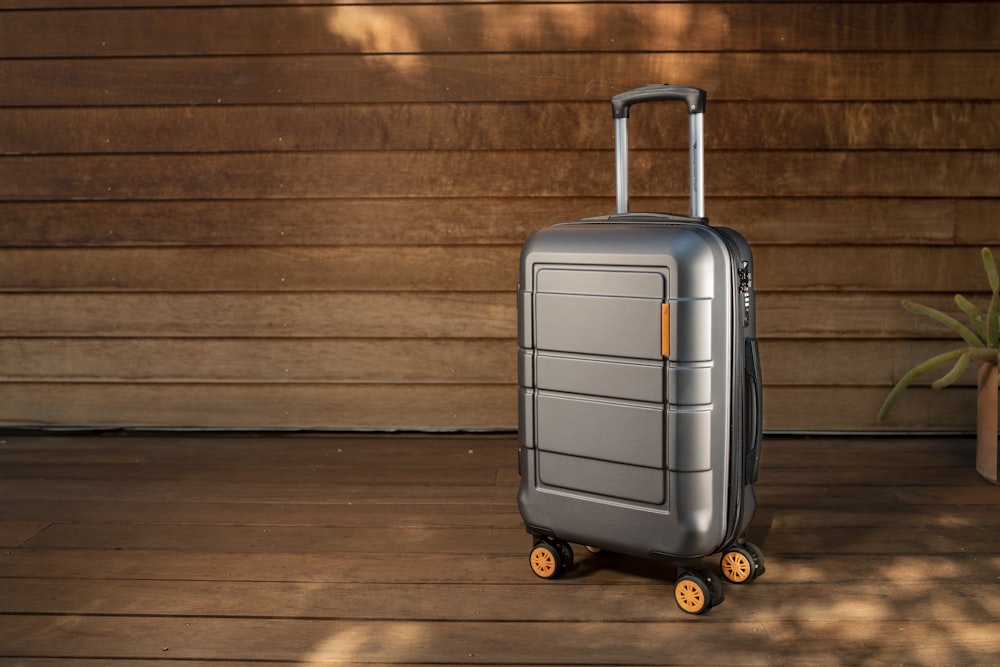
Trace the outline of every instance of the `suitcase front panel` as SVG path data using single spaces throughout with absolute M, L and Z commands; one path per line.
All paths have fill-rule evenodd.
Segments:
M 539 350 L 592 354 L 630 358 L 661 359 L 661 317 L 660 301 L 646 299 L 539 293 L 536 297 L 536 342 Z
M 538 454 L 539 480 L 546 486 L 646 503 L 664 503 L 666 475 L 665 428 L 665 361 L 662 354 L 665 321 L 663 307 L 667 289 L 666 270 L 631 270 L 627 267 L 542 266 L 536 271 L 532 337 L 537 347 L 533 356 L 535 432 Z
M 548 393 L 539 391 L 537 397 L 537 439 L 539 449 L 594 459 L 662 469 L 666 466 L 663 446 L 664 428 L 664 413 L 661 405 L 614 401 L 598 401 L 572 395 Z
M 566 268 L 541 268 L 536 276 L 535 333 L 536 347 L 540 350 L 659 360 L 661 356 L 662 305 L 666 291 L 665 276 L 659 273 L 620 270 L 585 270 Z
M 655 505 L 661 505 L 665 500 L 665 475 L 663 471 L 642 467 L 612 464 L 579 457 L 562 455 L 543 451 L 538 453 L 538 462 L 542 484 L 552 487 L 585 491 L 623 500 Z
M 664 376 L 662 363 L 625 360 L 613 358 L 598 358 L 579 355 L 563 355 L 545 352 L 538 354 L 535 363 L 537 376 L 536 385 L 539 389 L 563 392 L 571 392 L 599 397 L 615 397 L 632 400 L 660 403 L 664 400 Z

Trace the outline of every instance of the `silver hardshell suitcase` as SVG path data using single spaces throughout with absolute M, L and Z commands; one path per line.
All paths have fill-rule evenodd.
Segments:
M 674 599 L 686 613 L 702 613 L 723 600 L 721 584 L 714 572 L 698 567 L 704 557 L 721 553 L 721 575 L 734 583 L 750 582 L 764 571 L 763 553 L 744 537 L 756 507 L 754 491 L 761 441 L 761 384 L 756 340 L 752 255 L 746 240 L 734 230 L 709 226 L 703 212 L 703 119 L 706 95 L 704 90 L 657 84 L 614 96 L 618 214 L 553 225 L 532 235 L 522 249 L 518 293 L 520 474 L 519 509 L 534 542 L 529 559 L 533 573 L 548 579 L 571 569 L 574 543 L 598 550 L 670 560 L 679 567 Z M 632 104 L 657 100 L 680 100 L 686 104 L 691 130 L 691 216 L 628 213 L 628 157 L 627 120 Z

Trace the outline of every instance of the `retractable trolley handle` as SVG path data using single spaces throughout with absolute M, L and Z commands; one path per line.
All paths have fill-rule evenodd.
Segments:
M 653 84 L 618 94 L 612 98 L 613 117 L 615 122 L 617 213 L 628 213 L 628 147 L 627 122 L 630 106 L 642 102 L 669 100 L 679 100 L 685 103 L 689 116 L 690 142 L 691 217 L 704 217 L 703 119 L 707 93 L 702 89 L 661 84 Z

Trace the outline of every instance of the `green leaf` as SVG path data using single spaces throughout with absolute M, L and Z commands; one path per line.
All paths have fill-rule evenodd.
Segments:
M 978 337 L 975 333 L 952 317 L 936 309 L 912 302 L 903 300 L 902 304 L 905 309 L 916 314 L 921 314 L 929 317 L 953 330 L 972 346 L 979 347 L 984 347 L 984 341 Z
M 1000 364 L 1000 353 L 997 349 L 977 348 L 968 348 L 964 351 L 969 355 L 970 359 L 983 363 L 992 364 Z
M 889 410 L 902 392 L 919 376 L 949 361 L 968 355 L 968 350 L 961 348 L 938 355 L 927 360 L 915 367 L 905 374 L 893 388 L 883 404 L 878 417 L 879 421 L 884 421 Z
M 987 321 L 986 344 L 988 348 L 997 349 L 1000 345 L 1000 295 L 994 293 L 987 315 Z
M 988 247 L 982 248 L 982 255 L 990 287 L 995 294 L 1000 290 L 1000 274 L 998 270 L 992 254 Z
M 986 344 L 987 338 L 986 332 L 983 326 L 983 318 L 982 311 L 961 294 L 956 294 L 954 299 L 959 308 L 968 315 L 974 331 L 981 340 Z
M 984 265 L 992 292 L 992 296 L 986 318 L 986 335 L 985 340 L 987 347 L 996 349 L 1000 344 L 1000 276 L 989 247 L 983 247 L 982 252 Z
M 952 369 L 945 375 L 931 384 L 932 388 L 936 390 L 949 386 L 959 379 L 968 367 L 970 362 L 970 358 L 968 354 L 962 354 L 958 359 Z

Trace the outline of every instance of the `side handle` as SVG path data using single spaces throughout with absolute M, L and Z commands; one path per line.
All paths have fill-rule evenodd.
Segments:
M 745 457 L 745 482 L 751 484 L 757 481 L 761 451 L 763 413 L 759 350 L 755 339 L 747 339 L 745 343 L 746 365 L 745 391 L 746 399 L 746 412 L 748 420 Z

